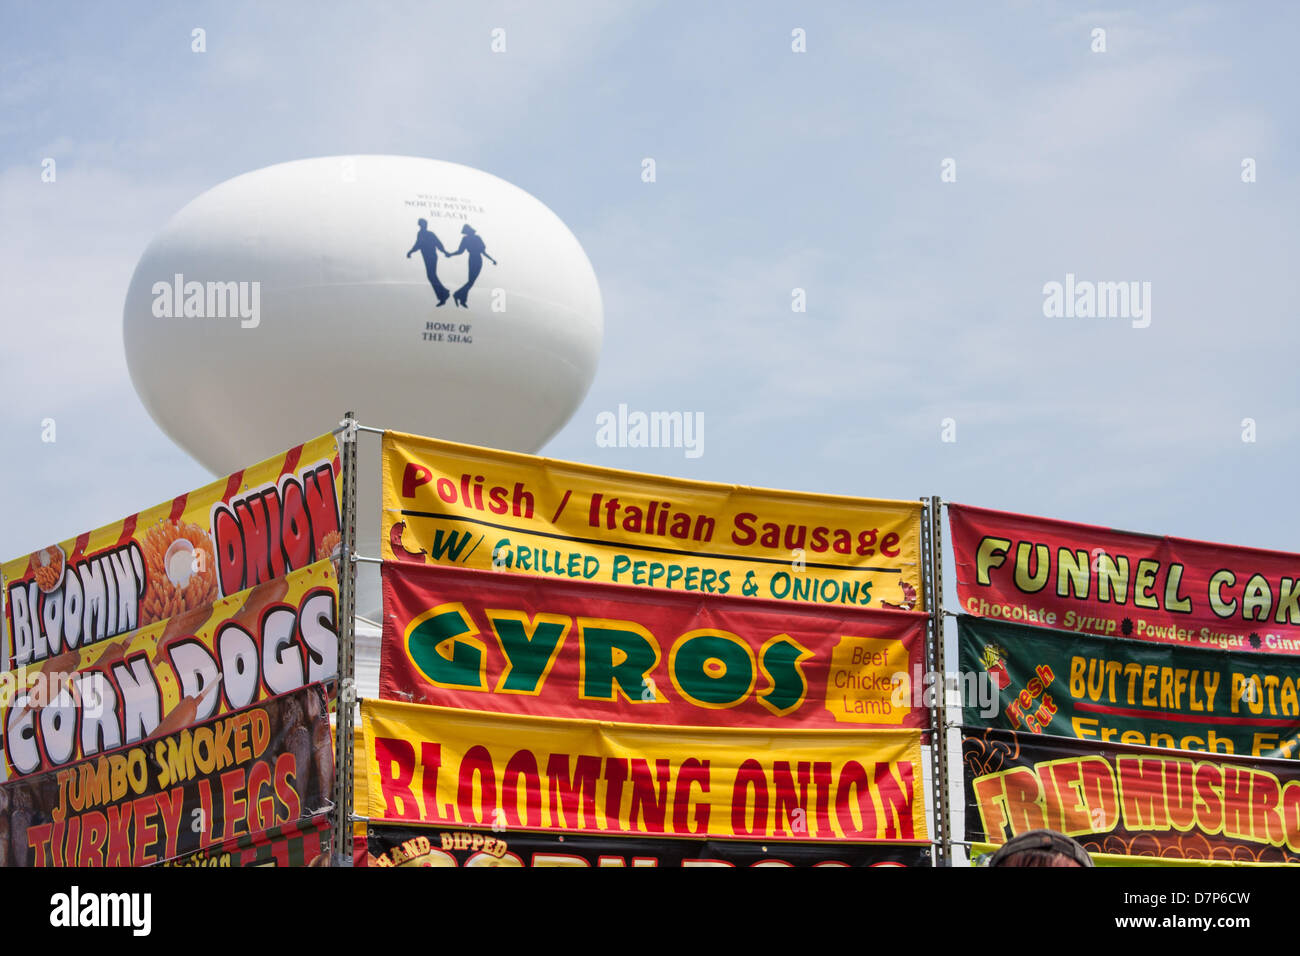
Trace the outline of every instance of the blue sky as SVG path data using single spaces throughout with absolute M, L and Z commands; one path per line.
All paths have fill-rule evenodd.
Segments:
M 1299 550 L 1293 494 L 1300 465 L 1296 374 L 1300 184 L 1294 61 L 1300 14 L 1292 4 L 838 4 L 720 3 L 520 4 L 6 4 L 0 5 L 0 252 L 5 286 L 0 353 L 0 556 L 8 558 L 104 524 L 210 480 L 158 430 L 133 393 L 122 349 L 121 306 L 133 268 L 150 237 L 188 200 L 229 177 L 276 162 L 319 155 L 387 153 L 434 157 L 482 168 L 527 190 L 557 212 L 584 245 L 601 284 L 607 328 L 601 366 L 584 404 L 544 452 L 552 457 L 742 484 L 896 498 L 938 494 L 953 501 L 1137 530 L 1291 551 Z M 1071 273 L 1084 280 L 1151 282 L 1151 327 L 1118 320 L 1045 318 L 1042 287 Z M 597 447 L 596 415 L 619 407 L 704 413 L 705 452 Z M 507 53 L 490 53 L 491 29 L 506 29 Z M 207 53 L 190 52 L 193 27 L 206 29 Z M 41 182 L 43 158 L 56 158 L 57 182 Z M 656 159 L 656 182 L 641 182 L 642 158 Z M 807 312 L 791 311 L 793 288 L 806 289 Z M 1257 182 L 1241 182 L 1242 159 L 1255 159 Z M 806 30 L 806 53 L 791 51 L 792 29 Z M 956 160 L 957 181 L 940 181 L 945 158 Z M 1106 30 L 1106 52 L 1092 52 L 1094 28 Z M 56 420 L 57 441 L 42 442 L 44 419 Z M 1244 418 L 1254 419 L 1256 441 L 1242 442 Z M 944 419 L 955 422 L 956 442 L 941 441 Z

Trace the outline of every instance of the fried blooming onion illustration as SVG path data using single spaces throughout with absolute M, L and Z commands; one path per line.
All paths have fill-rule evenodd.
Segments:
M 140 626 L 162 620 L 212 604 L 217 595 L 216 565 L 212 543 L 206 532 L 199 525 L 170 520 L 161 522 L 148 530 L 142 544 L 148 585 L 141 605 Z
M 29 560 L 29 570 L 42 593 L 49 594 L 58 588 L 62 581 L 65 563 L 63 550 L 58 546 L 54 545 L 32 554 Z

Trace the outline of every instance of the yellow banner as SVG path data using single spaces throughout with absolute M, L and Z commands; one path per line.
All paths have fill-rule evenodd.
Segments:
M 165 733 L 169 733 L 315 682 L 331 681 L 337 677 L 338 581 L 333 561 L 323 560 L 210 605 L 140 629 L 111 642 L 93 644 L 0 674 L 0 726 L 3 730 L 0 780 L 48 771 Z
M 193 491 L 119 521 L 0 565 L 5 601 L 7 647 L 0 669 L 33 665 L 212 604 L 216 600 L 276 578 L 330 555 L 340 541 L 338 449 L 333 435 L 324 435 Z
M 824 841 L 921 842 L 927 840 L 919 731 L 867 730 L 858 733 L 651 728 L 588 721 L 491 715 L 398 702 L 363 700 L 361 705 L 366 758 L 368 814 L 371 820 L 489 828 L 497 834 L 512 830 Z
M 748 488 L 612 470 L 388 432 L 383 437 L 384 516 L 381 549 L 383 558 L 686 591 L 857 606 L 921 609 L 920 501 L 870 499 Z

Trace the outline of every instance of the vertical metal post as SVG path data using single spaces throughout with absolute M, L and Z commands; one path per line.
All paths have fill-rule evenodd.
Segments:
M 922 560 L 926 608 L 929 613 L 927 649 L 927 666 L 933 682 L 930 686 L 933 697 L 930 719 L 931 739 L 930 746 L 934 831 L 932 835 L 935 866 L 950 866 L 952 861 L 949 807 L 949 788 L 947 750 L 947 685 L 945 671 L 945 652 L 943 636 L 941 522 L 941 499 L 937 496 L 919 499 L 925 504 L 922 511 Z
M 0 573 L 0 671 L 8 670 L 10 666 L 10 647 L 6 615 L 5 593 L 7 589 L 7 583 L 2 573 Z M 5 772 L 0 769 L 0 780 L 5 779 Z
M 354 650 L 355 606 L 356 484 L 357 473 L 356 422 L 350 410 L 340 424 L 339 441 L 341 448 L 342 493 L 342 535 L 339 580 L 339 602 L 338 690 L 336 714 L 336 751 L 332 866 L 352 867 L 354 770 L 354 715 L 356 699 Z

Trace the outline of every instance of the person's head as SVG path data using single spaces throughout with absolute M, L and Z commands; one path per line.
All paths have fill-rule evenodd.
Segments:
M 461 232 L 464 235 L 472 235 L 476 233 L 472 226 L 467 223 L 463 225 Z
M 1077 841 L 1057 831 L 1041 829 L 1020 834 L 1003 844 L 990 858 L 987 865 L 992 867 L 1094 867 L 1092 859 Z
M 427 219 L 421 218 L 416 221 L 422 230 L 427 228 Z

